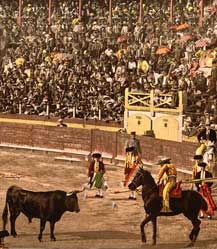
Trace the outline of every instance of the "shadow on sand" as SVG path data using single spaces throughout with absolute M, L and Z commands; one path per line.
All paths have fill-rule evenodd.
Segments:
M 109 231 L 105 230 L 103 231 L 93 231 L 79 232 L 63 233 L 55 234 L 59 237 L 58 235 L 70 235 L 72 240 L 74 236 L 77 240 L 127 240 L 125 239 L 134 240 L 140 240 L 140 236 L 137 234 L 127 232 L 119 231 Z

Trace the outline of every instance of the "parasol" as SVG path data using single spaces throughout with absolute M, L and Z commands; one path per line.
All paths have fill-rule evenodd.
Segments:
M 117 42 L 117 43 L 121 43 L 126 41 L 128 38 L 128 36 L 126 35 L 122 35 L 118 37 Z
M 180 43 L 184 43 L 188 41 L 193 39 L 192 35 L 188 34 L 186 34 L 182 36 L 179 41 Z
M 168 54 L 171 50 L 170 49 L 165 47 L 160 47 L 162 48 L 158 48 L 156 52 L 156 54 L 160 55 L 164 54 Z
M 196 47 L 199 47 L 197 48 L 207 46 L 209 43 L 209 41 L 205 39 L 202 39 L 195 42 Z
M 183 23 L 185 24 L 181 24 L 177 26 L 176 27 L 177 32 L 178 31 L 186 29 L 190 26 L 188 23 Z

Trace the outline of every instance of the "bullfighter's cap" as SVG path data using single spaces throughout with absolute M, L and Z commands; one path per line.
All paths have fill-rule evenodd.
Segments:
M 199 165 L 197 166 L 205 168 L 207 165 L 207 163 L 203 162 L 197 164 Z
M 98 159 L 102 157 L 103 156 L 99 153 L 93 153 L 92 156 L 93 158 L 97 158 Z
M 157 163 L 157 165 L 162 165 L 168 163 L 170 163 L 171 159 L 172 158 L 166 157 L 164 157 L 160 159 Z
M 199 160 L 203 159 L 203 156 L 201 155 L 195 155 L 194 158 L 195 160 Z
M 133 146 L 126 148 L 126 152 L 131 152 L 135 151 L 135 147 Z

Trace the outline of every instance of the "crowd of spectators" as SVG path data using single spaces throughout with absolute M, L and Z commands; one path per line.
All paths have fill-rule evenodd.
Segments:
M 153 89 L 156 94 L 183 91 L 184 100 L 184 112 L 194 125 L 198 125 L 201 121 L 199 114 L 209 112 L 213 121 L 217 123 L 215 110 L 217 85 L 217 13 L 214 3 L 210 8 L 206 7 L 204 22 L 202 28 L 198 24 L 200 12 L 198 1 L 188 0 L 176 1 L 173 25 L 169 20 L 170 10 L 169 1 L 146 0 L 143 5 L 143 11 L 142 26 L 138 21 L 139 5 L 137 0 L 127 0 L 123 1 L 113 0 L 112 27 L 108 23 L 108 1 L 100 0 L 96 1 L 84 0 L 81 21 L 78 17 L 78 1 L 63 0 L 59 1 L 53 1 L 51 25 L 48 24 L 48 0 L 23 0 L 22 27 L 17 26 L 18 6 L 18 1 L 13 0 L 9 1 L 0 0 L 0 9 L 1 33 L 0 48 L 6 46 L 1 52 L 2 56 L 0 68 L 0 113 L 19 113 L 39 115 L 50 115 L 62 117 L 74 117 L 89 119 L 99 118 L 99 113 L 102 120 L 122 121 L 124 116 L 124 93 L 126 87 L 135 88 L 139 91 L 149 92 Z

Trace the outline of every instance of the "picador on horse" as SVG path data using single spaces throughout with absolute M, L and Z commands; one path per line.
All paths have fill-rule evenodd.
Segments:
M 169 200 L 170 198 L 170 193 L 176 186 L 177 171 L 175 166 L 171 163 L 171 159 L 169 158 L 163 158 L 165 159 L 160 159 L 157 164 L 161 166 L 158 176 L 157 184 L 159 185 L 159 184 L 161 180 L 164 176 L 165 174 L 165 179 L 166 183 L 163 189 L 163 207 L 161 211 L 164 212 L 172 212 L 170 208 Z
M 144 203 L 144 207 L 146 214 L 145 219 L 141 223 L 140 227 L 141 235 L 142 242 L 146 242 L 145 227 L 146 224 L 151 221 L 153 226 L 153 244 L 156 244 L 157 222 L 157 216 L 172 216 L 177 215 L 182 213 L 187 218 L 191 221 L 193 227 L 189 235 L 190 242 L 187 246 L 193 246 L 196 240 L 200 230 L 200 226 L 201 222 L 198 217 L 200 210 L 204 210 L 205 213 L 208 208 L 207 203 L 201 194 L 196 191 L 192 190 L 180 190 L 180 182 L 176 183 L 176 175 L 177 175 L 175 166 L 171 162 L 171 158 L 164 158 L 159 161 L 161 168 L 158 177 L 158 184 L 162 178 L 165 172 L 167 177 L 166 186 L 163 191 L 163 199 L 162 196 L 162 190 L 161 185 L 157 185 L 155 181 L 150 172 L 141 167 L 140 166 L 138 170 L 131 182 L 128 186 L 131 191 L 135 191 L 140 185 L 142 188 L 142 198 Z

